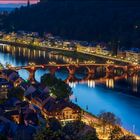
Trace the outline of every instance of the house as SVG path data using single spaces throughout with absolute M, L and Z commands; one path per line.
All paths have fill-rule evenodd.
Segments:
M 20 123 L 20 116 L 21 118 L 19 111 L 17 110 L 11 110 L 6 112 L 5 112 L 4 116 L 8 119 L 13 121 L 18 124 Z
M 15 70 L 8 69 L 4 69 L 2 72 L 4 76 L 5 76 L 8 81 L 10 79 L 8 78 L 14 71 Z
M 15 122 L 15 123 L 19 124 L 23 123 L 21 124 L 30 125 L 38 125 L 38 120 L 37 113 L 33 110 L 28 107 L 30 106 L 23 106 L 25 107 L 20 107 L 14 110 L 11 110 L 4 113 L 4 116 L 8 119 Z
M 31 86 L 27 87 L 26 91 L 24 93 L 25 96 L 31 95 L 33 93 L 37 90 L 34 86 L 30 85 Z
M 11 81 L 14 85 L 14 87 L 18 87 L 24 80 L 20 77 L 16 77 Z
M 49 93 L 44 93 L 38 90 L 36 91 L 32 94 L 31 101 L 34 105 L 38 106 L 41 110 L 42 108 L 42 106 L 46 104 L 49 98 L 50 98 Z
M 73 121 L 79 119 L 81 114 L 81 109 L 76 105 L 72 103 L 65 100 L 58 101 L 56 98 L 50 95 L 48 87 L 42 86 L 44 85 L 40 85 L 35 87 L 31 86 L 25 91 L 25 95 L 26 99 L 27 99 L 34 105 L 39 108 L 41 112 L 45 118 L 50 118 L 54 117 L 64 123 L 69 121 Z
M 63 123 L 64 123 L 77 120 L 80 119 L 81 115 L 81 109 L 76 105 L 70 102 L 63 100 L 59 101 L 49 100 L 43 107 L 42 111 L 45 118 L 52 118 L 54 117 L 59 120 Z
M 9 99 L 5 102 L 4 106 L 8 107 L 8 106 L 12 108 L 15 107 L 16 107 L 17 104 L 21 103 L 21 101 L 15 97 L 13 97 Z
M 7 99 L 8 89 L 10 88 L 10 84 L 6 79 L 2 78 L 0 78 L 0 99 Z
M 37 88 L 41 90 L 42 91 L 44 92 L 42 93 L 48 93 L 49 91 L 49 87 L 43 84 L 40 84 L 40 86 L 39 84 Z
M 9 77 L 7 77 L 9 81 L 13 83 L 14 87 L 16 87 L 20 85 L 21 82 L 22 84 L 23 80 L 19 75 L 18 72 L 14 71 L 9 75 L 7 76 Z
M 30 85 L 30 84 L 24 81 L 22 82 L 21 82 L 19 86 L 25 91 L 27 90 Z
M 27 108 L 29 109 L 27 109 L 23 112 L 24 116 L 24 122 L 26 126 L 29 125 L 33 125 L 34 126 L 38 125 L 38 120 L 37 113 L 33 111 L 34 110 Z
M 16 86 L 20 85 L 18 84 L 24 81 L 22 80 L 24 79 L 20 78 L 20 77 L 18 73 L 18 72 L 15 71 L 10 69 L 5 69 L 2 71 L 3 77 L 4 75 L 6 79 L 10 82 L 11 82 Z
M 25 101 L 17 103 L 16 102 L 16 107 L 17 109 L 21 109 L 23 111 L 28 109 L 29 107 L 29 103 Z

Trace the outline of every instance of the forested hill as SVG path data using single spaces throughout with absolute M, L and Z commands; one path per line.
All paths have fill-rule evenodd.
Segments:
M 47 0 L 43 0 L 38 4 L 27 7 L 24 7 L 17 9 L 9 15 L 6 19 L 3 27 L 9 30 L 22 30 L 37 31 L 42 33 L 45 32 L 49 32 L 53 34 L 58 35 L 70 39 L 86 40 L 99 41 L 104 41 L 108 42 L 113 41 L 120 42 L 121 46 L 127 47 L 131 46 L 140 47 L 140 0 Z

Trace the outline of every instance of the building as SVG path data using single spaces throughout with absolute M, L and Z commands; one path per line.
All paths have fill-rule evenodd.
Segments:
M 33 93 L 31 98 L 31 103 L 33 103 L 34 105 L 38 106 L 39 108 L 42 109 L 42 107 L 47 103 L 48 99 L 50 98 L 49 94 L 45 94 L 37 90 L 37 91 L 35 91 L 35 93 Z M 34 94 L 34 95 L 33 95 Z
M 4 75 L 6 79 L 13 84 L 14 87 L 16 87 L 20 85 L 24 80 L 19 76 L 18 72 L 17 72 L 13 70 L 3 70 L 2 73 L 3 77 Z
M 122 51 L 118 52 L 117 57 L 119 58 L 123 58 L 121 59 L 126 58 L 126 52 L 125 51 Z
M 27 100 L 34 105 L 39 108 L 42 114 L 46 119 L 51 118 L 55 118 L 62 122 L 63 123 L 80 119 L 81 113 L 81 109 L 76 105 L 68 101 L 64 100 L 57 100 L 55 96 L 51 96 L 51 95 L 47 87 L 40 86 L 35 88 L 32 86 L 26 90 L 24 95 L 25 95 L 26 100 Z
M 79 51 L 84 51 L 92 53 L 90 52 L 96 52 L 96 48 L 92 46 L 84 46 L 78 43 L 76 46 L 78 52 Z
M 18 110 L 11 110 L 6 112 L 5 113 L 5 117 L 12 121 L 13 121 L 18 124 L 20 123 L 20 114 Z
M 45 118 L 55 118 L 62 122 L 64 125 L 64 123 L 73 121 L 77 120 L 81 118 L 81 109 L 76 105 L 70 102 L 64 100 L 60 101 L 56 101 L 51 99 L 49 100 L 48 101 L 43 107 L 42 111 L 42 115 L 43 114 Z
M 95 52 L 97 53 L 95 54 L 108 55 L 110 54 L 110 50 L 106 47 L 105 46 L 97 45 L 96 48 Z
M 2 78 L 0 78 L 0 99 L 7 99 L 8 89 L 10 88 L 10 84 L 6 79 Z
M 38 125 L 38 121 L 37 114 L 35 111 L 30 108 L 29 109 L 29 104 L 26 102 L 21 102 L 20 104 L 19 102 L 13 110 L 6 111 L 4 114 L 5 117 L 12 121 L 13 121 L 18 124 L 22 124 L 20 123 L 27 125 L 25 126 L 30 125 L 36 125 L 34 126 Z
M 127 60 L 131 61 L 135 63 L 140 63 L 140 49 L 136 48 L 134 49 L 132 49 L 128 51 L 126 51 L 126 56 Z

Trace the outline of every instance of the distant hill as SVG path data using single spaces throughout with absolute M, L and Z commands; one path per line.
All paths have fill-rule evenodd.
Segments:
M 19 4 L 0 4 L 0 13 L 2 11 L 6 11 L 10 12 L 14 10 L 16 8 L 20 8 L 22 6 L 26 6 L 28 4 L 21 4 L 23 5 Z
M 103 41 L 109 43 L 113 43 L 122 47 L 140 47 L 140 1 L 136 0 L 47 0 L 43 0 L 38 4 L 27 7 L 17 9 L 8 16 L 5 21 L 4 28 L 8 30 L 20 30 L 37 31 L 41 33 L 45 32 L 49 32 L 54 34 L 59 35 L 65 38 L 92 41 Z
M 5 8 L 0 8 L 0 12 L 5 11 L 6 11 L 10 12 L 14 10 L 16 8 L 3 7 Z

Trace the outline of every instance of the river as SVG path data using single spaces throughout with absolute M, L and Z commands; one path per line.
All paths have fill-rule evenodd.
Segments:
M 140 83 L 140 79 L 138 75 L 136 75 L 132 77 L 126 77 L 117 81 L 115 81 L 112 79 L 106 81 L 106 82 L 102 83 L 98 82 L 97 84 L 94 80 L 85 82 L 78 83 L 72 82 L 74 83 L 69 83 L 72 88 L 73 92 L 73 95 L 71 99 L 74 102 L 84 109 L 96 115 L 97 115 L 102 111 L 108 111 L 112 112 L 118 116 L 121 120 L 122 122 L 122 126 L 128 130 L 133 132 L 136 134 L 140 135 Z M 38 64 L 47 63 L 51 61 L 54 61 L 58 63 L 67 63 L 73 60 L 73 58 L 72 58 L 55 53 L 48 52 L 36 50 L 31 50 L 23 48 L 15 47 L 7 46 L 9 47 L 0 47 L 0 63 L 4 64 L 9 63 L 15 66 L 21 66 L 26 65 L 30 62 L 34 62 Z M 59 71 L 56 72 L 56 76 L 59 78 L 65 79 L 68 75 L 67 71 L 63 70 Z M 37 81 L 40 81 L 40 78 L 43 74 L 48 72 L 48 70 L 45 71 L 41 70 L 37 70 L 36 73 L 36 77 L 35 77 Z M 22 78 L 27 79 L 28 77 L 28 72 L 25 70 L 20 70 L 19 73 Z M 85 74 L 78 73 L 77 72 L 77 76 L 81 77 Z

